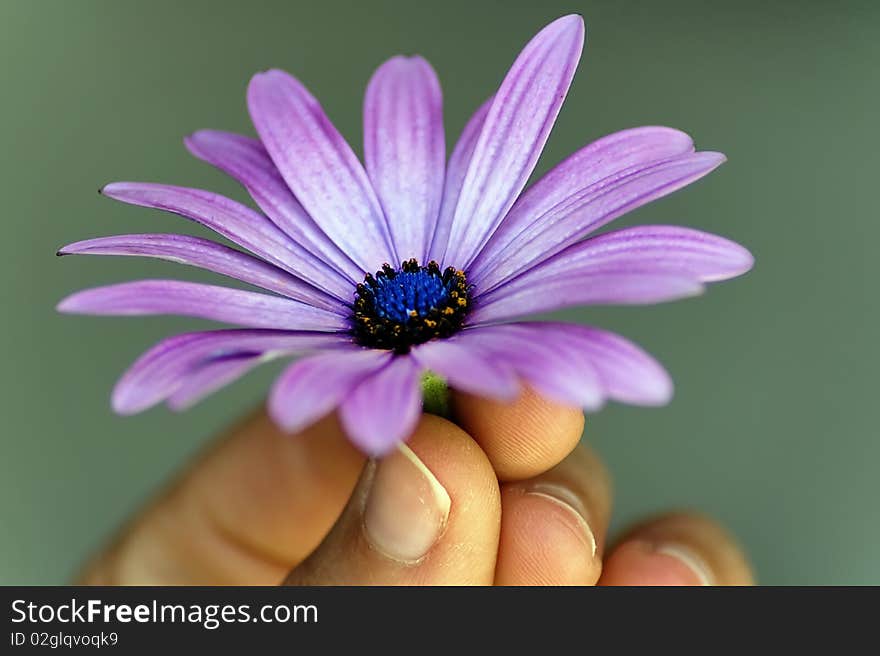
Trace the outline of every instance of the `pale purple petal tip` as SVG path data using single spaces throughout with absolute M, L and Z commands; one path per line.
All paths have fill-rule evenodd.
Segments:
M 470 161 L 456 206 L 445 261 L 467 268 L 502 220 L 531 175 L 562 105 L 581 55 L 584 38 L 584 25 L 581 16 L 570 15 L 558 19 L 541 30 L 523 49 L 508 72 L 492 102 Z
M 468 348 L 467 340 L 455 337 L 444 340 L 433 340 L 413 348 L 411 354 L 423 367 L 444 378 L 452 388 L 473 394 L 503 401 L 513 401 L 520 392 L 520 386 L 514 368 L 507 362 L 500 358 L 494 358 L 473 348 Z
M 364 271 L 373 271 L 383 262 L 399 262 L 384 214 L 366 173 L 351 148 L 333 125 L 318 102 L 298 80 L 284 71 L 273 69 L 253 76 L 248 88 L 247 99 L 252 120 L 262 142 L 278 170 L 300 203 L 329 238 Z
M 248 254 L 202 238 L 173 234 L 135 234 L 97 238 L 69 244 L 58 251 L 59 256 L 68 254 L 150 257 L 197 267 L 234 278 L 309 304 L 342 314 L 346 314 L 346 309 L 340 301 L 317 288 L 300 280 L 284 270 Z
M 488 292 L 526 270 L 543 262 L 589 234 L 628 212 L 684 187 L 712 171 L 726 159 L 721 153 L 697 152 L 662 160 L 634 165 L 576 190 L 563 200 L 548 208 L 538 199 L 527 207 L 529 215 L 518 220 L 516 231 L 507 234 L 502 242 L 492 248 L 486 262 L 474 275 L 474 281 L 484 292 Z M 556 193 L 552 187 L 547 187 L 546 193 Z
M 644 167 L 694 152 L 694 144 L 689 135 L 671 128 L 658 126 L 646 126 L 619 131 L 601 138 L 583 147 L 554 167 L 526 190 L 518 199 L 468 271 L 474 282 L 488 288 L 496 279 L 483 280 L 484 272 L 496 267 L 501 259 L 509 259 L 504 254 L 513 242 L 527 237 L 529 229 L 534 225 L 547 222 L 545 215 L 552 220 L 553 210 L 570 212 L 574 204 L 589 201 L 582 195 L 589 190 L 605 186 L 624 175 L 628 176 Z
M 657 406 L 666 404 L 671 398 L 673 391 L 672 381 L 663 367 L 652 357 L 636 345 L 613 333 L 582 325 L 553 322 L 524 322 L 496 326 L 480 327 L 464 331 L 458 339 L 466 348 L 479 353 L 488 353 L 514 368 L 523 381 L 540 393 L 559 402 L 581 407 L 590 412 L 599 409 L 607 399 L 636 405 Z
M 443 185 L 446 152 L 443 123 L 441 87 L 435 72 L 424 58 L 396 56 L 381 65 L 370 80 L 364 99 L 364 157 L 366 169 L 387 218 L 397 254 L 404 259 L 412 257 L 424 262 L 438 216 Z
M 143 411 L 168 398 L 178 390 L 188 377 L 201 367 L 218 359 L 259 354 L 265 357 L 305 352 L 317 349 L 332 349 L 347 346 L 348 340 L 336 334 L 271 330 L 231 329 L 180 334 L 164 339 L 142 354 L 121 377 L 114 387 L 112 398 L 113 409 L 119 414 L 128 415 Z
M 346 300 L 350 297 L 350 285 L 331 269 L 317 261 L 313 253 L 293 240 L 274 223 L 261 213 L 221 195 L 202 190 L 154 183 L 118 182 L 106 185 L 102 190 L 103 195 L 125 203 L 172 212 L 205 226 L 263 259 L 304 279 L 314 281 L 327 292 Z
M 463 347 L 476 354 L 483 354 L 512 369 L 522 381 L 544 396 L 557 402 L 592 411 L 601 407 L 604 402 L 604 394 L 597 372 L 583 352 L 571 346 L 568 340 L 559 338 L 551 332 L 539 329 L 542 324 L 515 324 L 481 327 L 464 331 L 457 339 Z
M 291 192 L 260 141 L 243 135 L 215 130 L 200 130 L 185 138 L 184 143 L 193 155 L 227 173 L 242 184 L 269 219 L 295 242 L 296 254 L 291 263 L 298 275 L 339 296 L 346 297 L 351 283 L 359 281 L 362 274 L 354 263 L 342 253 L 307 213 Z
M 64 313 L 115 316 L 175 315 L 207 319 L 246 327 L 329 332 L 342 331 L 348 328 L 348 322 L 342 315 L 317 308 L 290 299 L 236 289 L 174 280 L 142 280 L 82 290 L 67 297 L 58 304 L 57 310 Z
M 306 358 L 292 364 L 281 374 L 274 384 L 269 397 L 268 408 L 270 415 L 278 425 L 288 432 L 298 432 L 332 411 L 344 400 L 361 381 L 387 364 L 391 357 L 391 352 L 363 349 L 352 347 L 323 353 Z
M 651 304 L 677 300 L 701 294 L 705 288 L 698 280 L 681 273 L 655 273 L 625 270 L 621 271 L 602 271 L 589 275 L 557 275 L 546 277 L 528 277 L 524 275 L 511 283 L 477 300 L 475 308 L 468 321 L 474 325 L 494 323 L 530 315 L 553 311 L 581 305 L 622 305 Z
M 400 356 L 395 358 L 381 370 L 364 380 L 342 403 L 340 410 L 340 419 L 348 435 L 361 450 L 370 455 L 379 456 L 386 454 L 398 444 L 409 438 L 416 426 L 421 409 L 422 400 L 419 379 L 421 368 L 412 357 Z

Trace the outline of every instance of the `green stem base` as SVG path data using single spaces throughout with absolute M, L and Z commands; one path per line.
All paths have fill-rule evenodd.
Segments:
M 423 398 L 423 408 L 424 412 L 442 417 L 447 419 L 451 419 L 450 397 L 449 388 L 446 382 L 443 378 L 432 372 L 429 371 L 422 375 L 421 385 Z

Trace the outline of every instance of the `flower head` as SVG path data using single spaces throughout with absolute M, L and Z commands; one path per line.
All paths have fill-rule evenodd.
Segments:
M 150 183 L 112 183 L 101 191 L 115 200 L 177 213 L 218 233 L 244 250 L 201 238 L 172 234 L 136 234 L 93 239 L 65 246 L 59 253 L 148 256 L 200 267 L 259 287 L 268 293 L 171 280 L 142 280 L 81 291 L 60 302 L 62 312 L 110 315 L 172 314 L 205 318 L 242 327 L 171 336 L 144 353 L 120 379 L 112 397 L 116 411 L 131 414 L 165 401 L 171 408 L 183 409 L 269 359 L 300 355 L 277 380 L 270 394 L 269 409 L 277 424 L 294 432 L 337 408 L 350 438 L 368 453 L 383 453 L 410 434 L 421 410 L 420 377 L 428 370 L 444 378 L 455 388 L 497 399 L 513 399 L 524 384 L 555 400 L 595 410 L 609 399 L 646 406 L 667 403 L 673 387 L 658 362 L 622 337 L 591 327 L 551 322 L 514 322 L 523 316 L 577 305 L 657 303 L 701 293 L 704 284 L 747 272 L 753 261 L 746 249 L 723 238 L 681 227 L 647 225 L 587 236 L 624 213 L 693 182 L 725 161 L 720 153 L 696 152 L 688 135 L 666 127 L 643 127 L 616 133 L 581 148 L 524 191 L 567 92 L 583 47 L 584 29 L 580 16 L 565 16 L 548 25 L 524 47 L 495 94 L 473 114 L 447 161 L 440 86 L 432 67 L 421 57 L 394 57 L 377 69 L 365 93 L 363 166 L 305 86 L 279 69 L 257 74 L 248 87 L 248 105 L 259 139 L 211 130 L 199 131 L 185 139 L 188 150 L 241 182 L 260 211 L 208 191 Z

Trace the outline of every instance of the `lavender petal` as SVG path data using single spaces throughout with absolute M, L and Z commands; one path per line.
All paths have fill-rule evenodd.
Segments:
M 752 267 L 754 259 L 745 248 L 727 239 L 693 229 L 675 226 L 638 226 L 600 235 L 575 244 L 540 264 L 516 276 L 479 299 L 481 303 L 488 304 L 509 294 L 513 295 L 543 289 L 559 280 L 583 280 L 584 285 L 592 285 L 597 276 L 608 274 L 673 275 L 703 283 L 723 280 L 743 274 Z
M 575 348 L 566 340 L 552 339 L 552 335 L 546 335 L 527 325 L 518 324 L 478 327 L 464 331 L 458 337 L 459 343 L 465 348 L 476 353 L 480 353 L 512 368 L 521 379 L 540 394 L 557 402 L 590 410 L 597 410 L 604 403 L 604 393 L 598 373 L 584 353 Z
M 182 411 L 190 408 L 211 394 L 240 378 L 258 366 L 283 354 L 252 354 L 246 353 L 222 357 L 207 362 L 196 368 L 183 379 L 177 389 L 167 400 L 168 407 L 175 411 Z
M 302 207 L 286 184 L 260 141 L 234 133 L 212 130 L 200 130 L 185 138 L 185 145 L 192 154 L 225 172 L 242 184 L 269 219 L 300 247 L 296 263 L 298 275 L 322 288 L 331 290 L 338 295 L 347 294 L 352 283 L 361 282 L 362 272 L 327 236 Z
M 297 432 L 334 410 L 353 390 L 365 378 L 384 367 L 392 356 L 390 352 L 352 347 L 322 353 L 297 361 L 288 367 L 276 381 L 270 394 L 268 408 L 273 420 L 286 431 Z
M 286 271 L 253 256 L 203 238 L 172 234 L 134 234 L 98 238 L 77 242 L 61 248 L 57 254 L 107 255 L 151 257 L 197 267 L 239 280 L 311 305 L 341 314 L 346 314 L 346 309 L 340 301 L 295 277 Z
M 534 219 L 520 234 L 510 240 L 505 248 L 495 251 L 492 264 L 479 273 L 479 289 L 485 293 L 521 272 L 542 262 L 614 219 L 634 209 L 683 187 L 704 176 L 722 163 L 725 158 L 720 153 L 700 152 L 628 169 L 583 189 Z
M 265 260 L 305 280 L 321 281 L 320 288 L 346 302 L 351 301 L 351 284 L 336 275 L 322 278 L 316 275 L 316 271 L 303 268 L 302 264 L 314 258 L 311 252 L 294 242 L 281 230 L 265 216 L 235 201 L 207 191 L 152 183 L 117 182 L 104 186 L 101 194 L 125 203 L 167 211 L 180 215 L 207 227 Z
M 364 271 L 373 271 L 384 262 L 397 263 L 399 259 L 394 249 L 387 223 L 376 195 L 364 170 L 349 146 L 330 121 L 315 98 L 294 78 L 281 70 L 271 70 L 252 77 L 248 90 L 248 104 L 253 122 L 264 146 L 292 192 L 325 234 Z
M 161 341 L 140 356 L 119 379 L 113 391 L 112 406 L 117 413 L 126 415 L 140 412 L 166 399 L 177 391 L 189 376 L 201 366 L 221 358 L 243 355 L 250 356 L 259 353 L 267 357 L 273 354 L 288 355 L 324 349 L 341 348 L 350 344 L 350 340 L 342 335 L 323 333 L 268 330 L 232 329 L 179 334 Z
M 534 327 L 536 338 L 544 337 L 555 342 L 568 341 L 574 349 L 586 356 L 598 374 L 603 387 L 608 398 L 630 404 L 652 406 L 665 405 L 672 398 L 673 384 L 665 369 L 652 357 L 635 344 L 616 334 L 593 327 L 560 323 L 535 323 L 524 325 Z
M 468 121 L 455 146 L 447 164 L 440 212 L 426 259 L 436 261 L 446 266 L 444 258 L 449 240 L 455 211 L 468 168 L 476 145 L 482 131 L 486 116 L 491 106 L 493 98 L 489 98 L 475 112 Z
M 394 358 L 384 367 L 361 382 L 340 405 L 340 419 L 347 434 L 360 449 L 373 456 L 380 456 L 387 453 L 410 436 L 415 428 L 421 411 L 421 392 L 419 384 L 420 367 L 412 357 L 400 356 Z
M 607 183 L 647 166 L 692 153 L 694 149 L 693 142 L 687 134 L 670 128 L 649 126 L 620 131 L 594 141 L 574 153 L 553 168 L 525 191 L 517 200 L 494 234 L 468 270 L 474 283 L 480 283 L 483 272 L 497 264 L 502 253 L 518 238 L 525 238 L 541 218 L 558 206 L 565 207 L 564 203 L 603 182 Z
M 69 296 L 58 305 L 57 310 L 65 313 L 120 316 L 172 315 L 201 318 L 255 328 L 260 328 L 330 332 L 348 330 L 347 319 L 339 314 L 318 308 L 290 299 L 237 289 L 173 280 L 141 280 L 83 290 Z
M 469 165 L 456 207 L 445 260 L 466 269 L 504 217 L 525 185 L 536 164 L 565 97 L 581 53 L 584 37 L 584 25 L 580 16 L 570 15 L 556 20 L 541 31 L 528 43 L 515 61 L 494 98 Z
M 469 317 L 469 322 L 474 325 L 494 323 L 524 316 L 584 305 L 619 305 L 659 303 L 693 296 L 702 292 L 703 287 L 700 282 L 683 274 L 657 273 L 647 273 L 640 271 L 601 271 L 594 274 L 579 276 L 574 273 L 540 278 L 526 274 L 511 283 L 477 299 L 475 309 Z
M 462 391 L 477 395 L 504 401 L 514 400 L 521 389 L 515 371 L 504 360 L 490 357 L 474 348 L 468 348 L 467 339 L 462 342 L 457 336 L 443 340 L 434 340 L 412 348 L 411 355 L 426 369 L 432 371 L 445 379 L 450 386 Z
M 446 154 L 443 121 L 441 88 L 435 72 L 424 58 L 398 56 L 389 60 L 377 69 L 368 85 L 364 102 L 364 157 L 366 170 L 379 198 L 390 228 L 397 254 L 405 260 L 412 256 L 424 263 L 437 220 L 443 187 L 445 158 Z

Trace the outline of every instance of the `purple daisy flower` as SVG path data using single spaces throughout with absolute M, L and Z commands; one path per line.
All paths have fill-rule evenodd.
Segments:
M 246 99 L 259 139 L 217 131 L 199 131 L 185 139 L 189 152 L 231 175 L 248 190 L 261 212 L 209 191 L 150 183 L 112 183 L 101 192 L 119 201 L 174 212 L 210 228 L 249 253 L 205 239 L 173 234 L 135 234 L 94 239 L 67 245 L 59 253 L 146 256 L 196 266 L 254 285 L 273 294 L 171 280 L 143 280 L 84 290 L 61 301 L 61 312 L 103 315 L 179 315 L 212 319 L 242 328 L 180 334 L 164 340 L 143 354 L 120 379 L 113 393 L 113 408 L 122 415 L 138 412 L 164 401 L 173 409 L 183 409 L 269 359 L 301 355 L 276 381 L 269 397 L 270 415 L 285 430 L 297 431 L 336 409 L 350 438 L 366 453 L 382 454 L 411 434 L 422 408 L 421 376 L 430 371 L 456 388 L 495 399 L 514 399 L 523 384 L 556 401 L 595 411 L 608 399 L 643 405 L 665 404 L 673 393 L 669 376 L 655 360 L 624 338 L 592 327 L 551 322 L 514 322 L 524 316 L 578 305 L 658 303 L 701 293 L 704 283 L 741 275 L 754 261 L 743 247 L 717 236 L 677 226 L 640 226 L 584 237 L 625 213 L 697 180 L 725 161 L 721 153 L 696 152 L 689 135 L 666 127 L 642 127 L 616 133 L 583 147 L 523 192 L 567 93 L 583 47 L 584 24 L 572 14 L 549 24 L 524 47 L 497 91 L 470 119 L 447 162 L 439 81 L 430 65 L 421 57 L 393 57 L 370 80 L 364 101 L 364 166 L 302 83 L 280 69 L 259 73 L 251 80 Z

